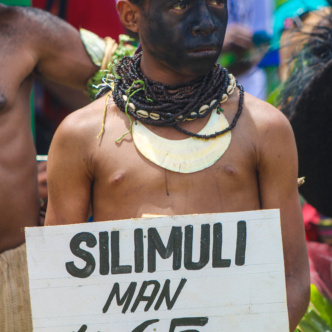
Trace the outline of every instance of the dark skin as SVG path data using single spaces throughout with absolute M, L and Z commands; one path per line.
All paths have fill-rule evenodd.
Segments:
M 42 77 L 78 89 L 84 90 L 87 81 L 97 69 L 86 52 L 78 31 L 63 21 L 43 11 L 31 8 L 9 7 L 0 4 L 0 143 L 1 147 L 0 156 L 0 252 L 17 247 L 25 241 L 24 227 L 39 225 L 40 202 L 38 193 L 36 152 L 30 126 L 30 95 L 34 77 Z
M 206 1 L 194 0 L 172 1 L 163 0 L 156 2 L 146 3 L 142 15 L 144 19 L 140 27 L 140 38 L 144 55 L 142 62 L 142 68 L 148 77 L 150 72 L 155 72 L 154 64 L 157 64 L 154 59 L 158 58 L 158 64 L 162 62 L 166 69 L 170 68 L 174 73 L 174 70 L 180 74 L 182 82 L 185 73 L 189 80 L 208 73 L 218 58 L 220 54 L 223 42 L 228 18 L 226 2 L 223 0 L 210 0 Z M 145 66 L 147 62 L 150 66 Z M 153 5 L 158 2 L 157 6 Z
M 295 141 L 290 124 L 280 111 L 264 102 L 246 94 L 241 117 L 232 132 L 232 140 L 227 151 L 214 165 L 198 172 L 184 174 L 168 171 L 145 159 L 137 150 L 129 133 L 119 145 L 115 140 L 128 131 L 129 122 L 125 114 L 118 109 L 111 97 L 106 96 L 67 117 L 56 132 L 50 149 L 48 165 L 49 198 L 45 225 L 73 224 L 85 222 L 91 204 L 95 221 L 138 218 L 145 214 L 172 215 L 239 211 L 280 208 L 290 332 L 294 330 L 305 311 L 309 301 L 310 281 L 302 215 L 297 186 L 297 155 Z M 119 0 L 117 5 L 121 20 L 125 27 L 139 34 L 143 50 L 141 68 L 144 74 L 152 80 L 172 85 L 190 81 L 211 70 L 222 46 L 227 18 L 227 9 L 224 3 L 205 0 L 181 1 L 154 0 L 146 1 L 142 8 L 126 0 Z M 184 139 L 188 137 L 172 128 L 147 126 L 151 131 L 164 138 L 175 140 Z M 230 124 L 238 109 L 239 95 L 237 90 L 223 106 L 225 116 Z M 186 130 L 197 133 L 208 122 L 208 117 L 192 121 L 187 121 L 181 124 Z M 105 132 L 101 140 L 95 139 L 100 130 L 105 102 L 107 106 Z M 214 40 L 216 48 L 207 46 Z M 183 31 L 184 37 L 178 32 Z

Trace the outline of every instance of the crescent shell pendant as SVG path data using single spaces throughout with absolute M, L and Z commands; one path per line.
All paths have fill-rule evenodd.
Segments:
M 190 137 L 182 140 L 172 140 L 166 139 L 155 134 L 138 121 L 133 126 L 132 133 L 134 142 L 136 147 L 143 156 L 155 164 L 165 169 L 176 172 L 183 173 L 193 173 L 209 167 L 216 163 L 225 152 L 230 144 L 231 138 L 231 130 L 222 135 L 207 140 L 194 137 Z M 204 135 L 213 134 L 226 128 L 229 126 L 228 121 L 222 113 L 218 114 L 216 109 L 211 112 L 210 118 L 206 126 L 198 133 Z

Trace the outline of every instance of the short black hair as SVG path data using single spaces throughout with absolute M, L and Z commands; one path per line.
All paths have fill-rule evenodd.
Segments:
M 136 5 L 141 8 L 142 8 L 145 0 L 128 0 L 135 5 Z

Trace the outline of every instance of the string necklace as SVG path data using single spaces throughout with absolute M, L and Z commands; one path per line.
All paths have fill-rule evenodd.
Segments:
M 227 69 L 223 68 L 217 63 L 208 74 L 192 81 L 173 86 L 150 80 L 141 71 L 140 66 L 142 55 L 142 51 L 131 57 L 126 57 L 122 58 L 116 68 L 112 81 L 112 85 L 106 84 L 100 91 L 96 97 L 103 95 L 108 91 L 112 90 L 113 99 L 119 109 L 127 115 L 130 121 L 130 130 L 116 141 L 119 141 L 132 130 L 132 117 L 144 124 L 163 127 L 172 127 L 186 135 L 202 139 L 208 139 L 217 137 L 229 131 L 234 128 L 242 112 L 244 96 L 243 87 L 236 80 L 233 75 L 228 73 Z M 178 125 L 182 122 L 207 117 L 213 110 L 217 109 L 218 113 L 223 112 L 221 104 L 227 101 L 229 96 L 234 92 L 236 86 L 239 88 L 240 94 L 238 110 L 231 124 L 226 128 L 218 132 L 207 134 L 197 134 L 186 130 Z
M 140 66 L 142 55 L 142 51 L 132 57 L 124 57 L 119 63 L 116 69 L 117 76 L 114 81 L 113 99 L 119 109 L 144 124 L 165 127 L 172 127 L 189 136 L 205 139 L 213 138 L 222 134 L 234 128 L 242 111 L 243 103 L 243 87 L 237 83 L 233 75 L 228 73 L 227 69 L 223 68 L 216 64 L 209 74 L 192 81 L 173 86 L 150 80 L 142 73 Z M 240 97 L 238 110 L 231 124 L 222 131 L 206 135 L 195 134 L 180 127 L 179 123 L 205 117 L 217 108 L 219 112 L 223 111 L 219 105 L 225 102 L 234 91 L 236 85 L 240 91 Z

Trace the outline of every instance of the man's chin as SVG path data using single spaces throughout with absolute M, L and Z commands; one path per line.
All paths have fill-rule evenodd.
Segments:
M 187 67 L 187 75 L 189 75 L 197 77 L 204 76 L 211 72 L 217 60 L 216 58 L 215 60 L 211 61 L 196 61 L 198 62 L 189 67 Z
M 203 59 L 199 58 L 193 58 L 186 56 L 182 56 L 181 62 L 177 61 L 164 61 L 166 67 L 171 71 L 176 74 L 179 79 L 183 79 L 185 81 L 190 81 L 195 79 L 206 75 L 210 73 L 219 58 L 217 56 L 211 57 L 206 57 Z

